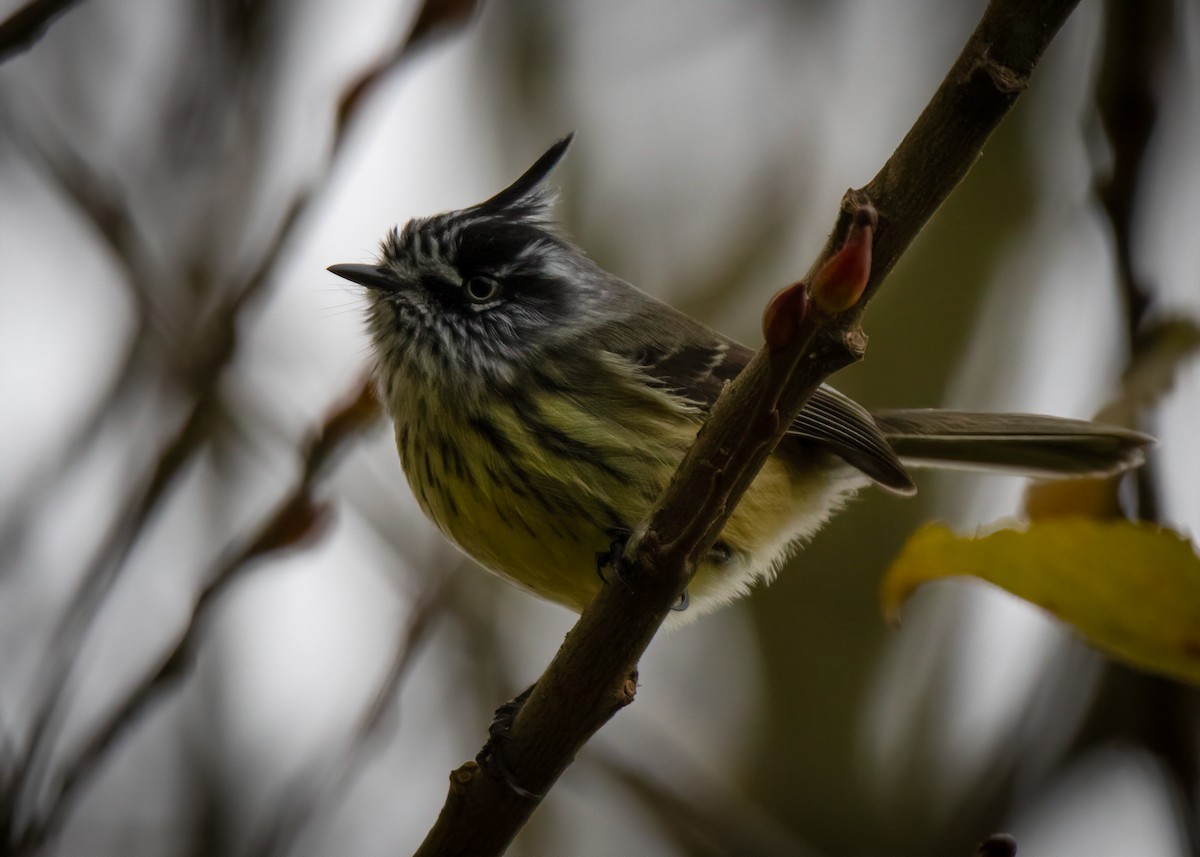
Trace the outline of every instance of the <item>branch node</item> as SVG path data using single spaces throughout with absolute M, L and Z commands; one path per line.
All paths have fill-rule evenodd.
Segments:
M 479 775 L 481 768 L 477 762 L 470 760 L 450 773 L 450 795 L 455 796 L 462 796 L 466 794 L 467 788 L 472 780 Z
M 620 690 L 617 695 L 617 705 L 618 709 L 623 708 L 629 705 L 633 702 L 636 695 L 638 684 L 638 671 L 635 667 L 625 679 Z
M 1027 87 L 1029 82 L 1029 76 L 1020 72 L 1008 65 L 993 59 L 986 46 L 976 60 L 968 69 L 968 78 L 973 77 L 978 71 L 982 71 L 991 81 L 996 90 L 1006 95 L 1014 97 L 1021 94 Z
M 863 329 L 857 325 L 842 332 L 841 343 L 850 362 L 857 362 L 864 357 L 869 338 Z
M 842 242 L 851 224 L 863 209 L 878 210 L 870 195 L 865 188 L 850 188 L 845 191 L 841 200 L 838 216 L 834 232 L 835 245 Z M 878 226 L 877 218 L 869 223 L 873 228 Z
M 1028 84 L 1028 77 L 1002 64 L 989 60 L 983 64 L 983 68 L 989 76 L 998 90 L 1008 95 L 1017 95 L 1024 91 Z

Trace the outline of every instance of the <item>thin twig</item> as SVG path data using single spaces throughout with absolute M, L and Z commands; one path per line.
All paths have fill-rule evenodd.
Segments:
M 441 616 L 445 606 L 448 585 L 455 571 L 437 575 L 413 609 L 398 636 L 392 659 L 372 698 L 363 712 L 345 747 L 328 769 L 319 775 L 306 771 L 296 778 L 270 823 L 244 852 L 252 857 L 284 857 L 293 852 L 295 844 L 333 804 L 361 771 L 370 751 L 385 737 L 384 727 L 394 721 L 402 684 L 426 639 L 434 621 Z
M 174 439 L 162 450 L 145 482 L 136 488 L 89 564 L 80 588 L 65 612 L 42 670 L 44 694 L 34 709 L 30 734 L 0 786 L 0 835 L 12 828 L 18 792 L 33 793 L 42 777 L 35 774 L 48 765 L 71 672 L 101 605 L 117 579 L 132 548 L 169 489 L 206 440 L 209 422 L 219 404 L 218 390 L 223 371 L 235 354 L 237 324 L 242 310 L 264 290 L 296 228 L 316 200 L 318 183 L 297 192 L 255 270 L 211 318 L 211 334 L 197 338 L 205 346 L 202 356 L 187 368 L 194 398 L 190 412 Z M 325 167 L 325 179 L 331 174 L 342 144 L 365 101 L 364 95 L 384 74 L 392 70 L 450 24 L 463 21 L 475 6 L 462 0 L 426 0 L 411 31 L 399 41 L 386 60 L 374 66 L 370 74 L 352 83 L 339 104 L 333 145 Z M 105 238 L 123 258 L 135 258 L 124 240 L 134 233 L 124 229 L 100 228 Z M 142 701 L 129 698 L 118 709 L 139 709 Z M 91 212 L 98 225 L 114 223 Z M 106 750 L 112 738 L 97 743 Z
M 1129 364 L 1135 364 L 1154 341 L 1146 323 L 1151 304 L 1150 289 L 1134 265 L 1133 228 L 1145 154 L 1159 114 L 1156 80 L 1163 57 L 1169 54 L 1171 9 L 1168 4 L 1128 4 L 1110 1 L 1106 7 L 1106 49 L 1098 86 L 1097 107 L 1114 155 L 1110 175 L 1096 181 L 1096 191 L 1111 224 L 1119 292 L 1125 309 L 1125 318 L 1131 352 Z M 1153 469 L 1145 466 L 1136 472 L 1139 515 L 1148 521 L 1157 519 L 1158 497 L 1152 485 Z
M 60 620 L 39 672 L 43 679 L 43 695 L 33 709 L 32 726 L 22 752 L 4 784 L 2 797 L 10 813 L 16 806 L 18 789 L 29 796 L 45 774 L 50 763 L 54 738 L 61 726 L 70 677 L 92 624 L 144 525 L 168 489 L 206 437 L 206 423 L 212 402 L 209 396 L 197 401 L 179 433 L 161 452 L 151 474 L 136 491 L 136 498 L 126 505 L 91 562 L 82 583 Z
M 995 0 L 932 100 L 878 176 L 861 191 L 848 193 L 832 236 L 809 274 L 822 268 L 846 236 L 850 220 L 867 205 L 877 208 L 880 216 L 869 286 L 858 304 L 830 318 L 808 313 L 791 341 L 773 351 L 760 350 L 739 377 L 726 388 L 677 473 L 649 517 L 636 530 L 625 557 L 633 584 L 605 587 L 584 612 L 513 722 L 504 750 L 506 771 L 522 790 L 511 789 L 470 761 L 451 774 L 450 794 L 418 855 L 497 855 L 502 853 L 539 803 L 532 795 L 545 794 L 591 735 L 634 696 L 637 662 L 689 577 L 695 558 L 710 546 L 742 492 L 811 393 L 829 373 L 859 357 L 864 342 L 857 319 L 885 275 L 945 197 L 975 162 L 985 141 L 1025 87 L 1039 57 L 1075 5 L 1075 0 Z
M 156 278 L 145 262 L 148 255 L 131 211 L 114 182 L 96 172 L 71 144 L 69 134 L 59 133 L 53 142 L 39 138 L 27 130 L 13 133 L 27 158 L 86 220 L 110 252 L 133 301 L 135 314 L 134 327 L 126 342 L 125 353 L 105 390 L 99 393 L 84 416 L 76 422 L 68 437 L 16 494 L 17 499 L 0 524 L 0 576 L 17 565 L 33 522 L 38 519 L 66 475 L 104 436 L 103 423 L 134 390 L 156 342 L 155 332 L 164 321 L 154 302 Z
M 621 785 L 655 815 L 657 822 L 672 834 L 684 853 L 737 855 L 741 857 L 822 857 L 822 853 L 770 814 L 764 807 L 750 800 L 729 783 L 705 775 L 699 770 L 688 770 L 680 779 L 688 784 L 687 795 L 666 783 L 637 760 L 610 751 L 591 755 L 588 762 Z M 674 737 L 664 729 L 654 736 L 656 746 L 671 745 Z M 677 750 L 673 754 L 677 760 L 667 768 L 676 768 L 683 753 Z
M 1134 264 L 1134 239 L 1140 191 L 1145 187 L 1146 153 L 1159 116 L 1159 83 L 1165 59 L 1171 56 L 1174 12 L 1170 4 L 1132 4 L 1111 0 L 1106 5 L 1106 35 L 1104 59 L 1098 83 L 1097 107 L 1112 149 L 1112 172 L 1096 181 L 1096 192 L 1110 221 L 1117 272 L 1117 283 L 1122 299 L 1130 351 L 1127 381 L 1155 360 L 1162 343 L 1174 335 L 1172 320 L 1151 319 L 1153 289 Z M 1138 737 L 1158 756 L 1184 800 L 1180 822 L 1192 853 L 1200 853 L 1200 746 L 1194 726 L 1200 703 L 1196 690 L 1153 676 L 1130 676 L 1143 710 Z M 1160 521 L 1159 469 L 1143 466 L 1134 475 L 1137 488 L 1137 515 L 1141 520 Z
M 316 499 L 315 491 L 338 457 L 353 441 L 379 423 L 379 407 L 370 381 L 364 380 L 330 415 L 306 445 L 297 483 L 258 526 L 226 549 L 194 602 L 191 615 L 174 644 L 111 713 L 94 729 L 82 748 L 62 765 L 58 787 L 45 809 L 17 833 L 8 853 L 15 857 L 32 853 L 56 831 L 77 798 L 81 787 L 94 776 L 119 737 L 144 717 L 152 704 L 189 674 L 206 618 L 217 601 L 254 562 L 282 549 L 298 546 L 322 532 L 330 513 L 324 504 Z
M 1008 834 L 992 834 L 978 845 L 976 851 L 976 857 L 1017 857 L 1017 844 L 1015 838 Z
M 480 0 L 424 0 L 407 34 L 398 40 L 384 56 L 368 67 L 345 87 L 337 107 L 331 160 L 336 157 L 347 137 L 347 131 L 364 102 L 380 83 L 404 61 L 454 27 L 463 25 L 476 10 Z
M 54 20 L 80 0 L 32 0 L 0 22 L 0 62 L 28 49 L 41 38 Z

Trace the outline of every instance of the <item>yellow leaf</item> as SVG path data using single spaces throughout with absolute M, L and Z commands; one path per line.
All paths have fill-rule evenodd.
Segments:
M 1070 517 L 1083 517 L 1101 520 L 1119 520 L 1122 514 L 1119 499 L 1120 475 L 1112 477 L 1033 480 L 1026 490 L 1024 505 L 1026 517 L 1034 521 L 1051 518 Z
M 1074 628 L 1092 645 L 1137 667 L 1193 683 L 1200 683 L 1200 559 L 1191 543 L 1174 532 L 1147 524 L 1122 521 L 1098 521 L 1081 518 L 1057 518 L 1033 523 L 1023 530 L 1007 529 L 979 537 L 959 537 L 943 525 L 927 525 L 914 534 L 886 574 L 881 593 L 883 612 L 888 621 L 897 622 L 902 604 L 922 583 L 954 576 L 969 576 L 982 579 L 1046 610 Z

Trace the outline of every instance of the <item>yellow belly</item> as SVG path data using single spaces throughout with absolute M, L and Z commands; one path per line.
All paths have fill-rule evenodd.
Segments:
M 597 556 L 644 517 L 675 469 L 699 427 L 700 415 L 665 399 L 656 407 L 614 399 L 603 423 L 573 400 L 560 395 L 514 404 L 503 403 L 473 415 L 418 400 L 402 411 L 396 425 L 397 444 L 407 478 L 423 510 L 454 543 L 484 566 L 537 595 L 580 612 L 603 585 L 597 570 Z M 796 541 L 814 531 L 825 520 L 825 510 L 854 485 L 839 486 L 815 473 L 803 475 L 779 458 L 770 457 L 723 529 L 721 540 L 729 549 L 727 561 L 702 563 L 689 587 L 690 608 L 672 622 L 690 619 L 746 593 L 757 580 L 770 577 Z

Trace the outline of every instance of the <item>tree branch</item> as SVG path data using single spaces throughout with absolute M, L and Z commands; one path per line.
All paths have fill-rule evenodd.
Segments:
M 1015 838 L 1008 834 L 993 834 L 979 844 L 976 851 L 976 857 L 1014 857 L 1017 853 L 1017 844 Z
M 1170 59 L 1175 35 L 1172 7 L 1168 4 L 1130 4 L 1109 0 L 1105 8 L 1105 49 L 1097 89 L 1097 108 L 1112 150 L 1111 173 L 1096 178 L 1095 189 L 1111 227 L 1118 286 L 1123 305 L 1130 352 L 1126 374 L 1127 378 L 1155 359 L 1164 341 L 1172 336 L 1178 320 L 1151 318 L 1154 289 L 1146 276 L 1138 272 L 1134 257 L 1139 194 L 1145 187 L 1146 155 L 1160 112 L 1158 85 L 1162 68 Z M 1179 813 L 1179 825 L 1192 853 L 1200 853 L 1200 764 L 1196 761 L 1200 744 L 1194 726 L 1200 707 L 1200 697 L 1195 690 L 1156 676 L 1137 674 L 1112 676 L 1123 668 L 1108 664 L 1109 688 L 1116 684 L 1128 699 L 1137 699 L 1138 721 L 1126 728 L 1160 760 L 1181 795 L 1183 812 Z M 1136 472 L 1138 519 L 1160 522 L 1159 469 L 1145 466 Z M 1100 740 L 1110 740 L 1121 724 L 1105 723 Z
M 253 857 L 286 857 L 297 852 L 296 845 L 323 815 L 328 816 L 349 788 L 366 763 L 374 758 L 397 715 L 401 687 L 436 620 L 440 619 L 444 611 L 448 586 L 456 570 L 444 571 L 429 583 L 398 633 L 392 659 L 342 751 L 325 770 L 305 770 L 293 779 L 266 825 L 252 838 L 244 853 Z
M 126 559 L 182 472 L 209 439 L 212 418 L 221 411 L 220 382 L 237 351 L 237 330 L 245 309 L 268 288 L 284 250 L 317 197 L 323 183 L 319 180 L 297 189 L 251 273 L 232 287 L 203 324 L 196 324 L 195 352 L 187 355 L 191 362 L 178 368 L 191 404 L 180 427 L 130 493 L 86 567 L 81 584 L 65 610 L 39 673 L 42 677 L 40 694 L 33 704 L 32 727 L 24 744 L 15 750 L 13 764 L 0 771 L 0 842 L 31 839 L 17 830 L 16 808 L 22 793 L 34 802 L 41 780 L 47 778 L 72 672 L 105 598 L 124 570 Z M 91 221 L 119 260 L 126 264 L 132 290 L 141 310 L 146 310 L 144 282 L 135 261 L 140 256 L 134 220 L 113 190 L 86 169 L 83 161 L 60 149 L 57 160 L 43 159 Z M 399 38 L 386 58 L 373 66 L 370 74 L 348 86 L 338 106 L 332 142 L 322 178 L 331 175 L 345 140 L 372 84 L 402 64 L 449 26 L 464 21 L 474 6 L 473 0 L 424 0 L 409 33 Z M 77 782 L 90 774 L 148 700 L 169 686 L 176 664 L 164 661 L 161 673 L 117 704 L 117 714 L 96 730 L 92 741 L 74 763 L 68 762 L 59 798 L 27 827 L 40 842 L 48 836 Z M 40 10 L 47 13 L 29 38 L 35 39 L 53 11 L 70 3 L 31 3 L 0 25 L 0 37 L 13 20 Z M 224 576 L 218 573 L 196 607 L 199 612 L 223 587 Z M 311 509 L 296 506 L 282 524 Z M 86 180 L 82 187 L 73 187 L 70 179 Z
M 0 63 L 15 54 L 28 49 L 42 37 L 54 19 L 68 10 L 80 0 L 32 0 L 0 22 Z
M 379 409 L 370 380 L 364 380 L 334 409 L 307 443 L 296 484 L 265 519 L 249 533 L 227 549 L 197 596 L 188 621 L 169 650 L 165 650 L 152 669 L 93 730 L 89 739 L 62 767 L 60 782 L 47 807 L 17 834 L 5 854 L 22 855 L 33 853 L 55 832 L 84 785 L 96 772 L 120 736 L 141 719 L 154 703 L 190 673 L 193 656 L 204 627 L 204 621 L 220 597 L 258 560 L 281 549 L 294 547 L 318 534 L 329 517 L 327 507 L 315 498 L 316 488 L 331 468 L 334 461 L 360 435 L 378 423 Z M 423 622 L 413 632 L 424 630 Z
M 630 585 L 606 586 L 583 613 L 515 719 L 504 748 L 506 770 L 531 795 L 545 794 L 590 736 L 635 695 L 637 662 L 694 570 L 695 560 L 707 551 L 747 486 L 813 391 L 831 373 L 859 358 L 866 343 L 858 319 L 888 271 L 981 153 L 982 145 L 1026 86 L 1037 61 L 1078 0 L 993 0 L 955 64 L 896 152 L 866 188 L 846 194 L 831 238 L 810 271 L 810 277 L 822 270 L 845 239 L 853 219 L 872 206 L 880 214 L 867 290 L 855 306 L 830 315 L 811 305 L 787 342 L 760 349 L 742 374 L 725 389 L 673 479 L 645 522 L 638 526 L 625 554 Z M 537 805 L 537 797 L 522 796 L 470 761 L 452 773 L 449 797 L 417 855 L 495 855 L 503 852 Z

